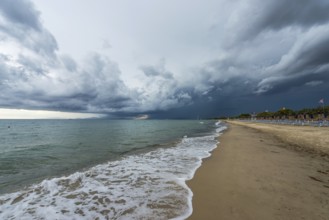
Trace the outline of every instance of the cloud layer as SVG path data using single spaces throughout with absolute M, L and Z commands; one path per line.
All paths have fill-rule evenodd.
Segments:
M 98 42 L 82 40 L 90 35 L 81 29 L 81 39 L 72 33 L 70 40 L 79 42 L 80 47 L 76 51 L 61 47 L 61 42 L 66 45 L 61 37 L 57 38 L 62 32 L 50 25 L 55 34 L 45 25 L 52 22 L 51 11 L 47 10 L 47 3 L 33 3 L 28 0 L 2 0 L 0 6 L 0 106 L 7 108 L 18 108 L 103 113 L 113 116 L 127 117 L 145 114 L 161 118 L 209 117 L 237 113 L 245 111 L 258 111 L 290 104 L 292 109 L 314 104 L 329 92 L 329 16 L 329 2 L 322 0 L 292 0 L 288 2 L 283 0 L 259 1 L 261 0 L 236 1 L 176 2 L 160 1 L 153 6 L 154 11 L 146 11 L 147 1 L 141 1 L 139 5 L 129 8 L 124 1 L 120 3 L 101 1 L 95 10 L 87 12 L 97 17 L 103 7 L 113 7 L 121 13 L 110 13 L 114 20 L 108 20 L 109 26 L 91 19 L 85 29 L 98 27 L 105 31 L 110 29 L 113 41 L 101 37 Z M 76 52 L 85 47 L 85 55 L 76 57 Z M 103 45 L 90 52 L 88 45 Z M 68 19 L 68 24 L 63 23 L 57 24 L 65 27 L 71 23 Z M 61 0 L 58 5 L 65 4 Z

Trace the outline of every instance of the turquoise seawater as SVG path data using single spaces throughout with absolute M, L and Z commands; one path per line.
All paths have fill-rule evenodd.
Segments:
M 5 219 L 32 219 L 92 219 L 96 218 L 125 219 L 151 219 L 155 216 L 163 216 L 159 219 L 165 219 L 188 215 L 191 211 L 190 203 L 191 193 L 185 184 L 186 180 L 192 178 L 196 169 L 201 163 L 201 159 L 210 155 L 209 153 L 216 145 L 218 132 L 225 128 L 222 124 L 213 121 L 179 120 L 106 120 L 97 119 L 93 120 L 0 120 L 0 218 Z

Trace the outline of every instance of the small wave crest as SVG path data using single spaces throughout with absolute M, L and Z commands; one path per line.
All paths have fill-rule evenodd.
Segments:
M 221 132 L 227 129 L 227 126 L 221 121 L 219 121 L 215 123 L 216 129 L 216 133 L 220 134 Z

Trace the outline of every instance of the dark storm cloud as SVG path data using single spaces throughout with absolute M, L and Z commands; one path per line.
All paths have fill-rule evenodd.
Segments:
M 158 110 L 165 110 L 191 104 L 194 98 L 198 96 L 198 91 L 194 91 L 193 86 L 181 86 L 174 77 L 172 72 L 165 68 L 165 60 L 161 59 L 157 65 L 146 65 L 139 67 L 148 78 L 147 89 L 140 91 L 129 89 L 121 78 L 121 72 L 117 63 L 97 53 L 89 55 L 83 65 L 78 63 L 68 55 L 56 55 L 57 42 L 50 32 L 45 29 L 40 21 L 39 12 L 35 10 L 33 4 L 27 1 L 22 1 L 11 5 L 7 0 L 0 5 L 3 18 L 5 22 L 0 28 L 5 40 L 14 39 L 24 48 L 29 48 L 39 56 L 31 56 L 19 53 L 17 59 L 4 57 L 0 62 L 1 76 L 1 87 L 0 106 L 35 109 L 48 109 L 68 111 L 123 113 L 130 114 L 130 112 L 144 112 Z M 19 65 L 10 65 L 14 62 Z
M 194 93 L 193 97 L 196 97 L 209 100 L 218 99 L 220 95 L 220 97 L 236 97 L 238 93 L 240 96 L 244 96 L 246 94 L 253 94 L 256 87 L 260 80 L 257 76 L 252 76 L 257 70 L 259 73 L 259 69 L 255 69 L 251 66 L 242 62 L 235 56 L 228 56 L 223 59 L 215 60 L 208 62 L 200 68 L 195 70 L 194 75 L 188 82 L 191 88 L 193 88 Z
M 48 75 L 48 70 L 44 69 L 26 57 L 22 57 L 18 60 L 21 65 L 16 67 L 10 66 L 5 62 L 0 62 L 0 79 L 1 87 L 0 106 L 7 107 L 15 107 L 33 109 L 40 109 L 70 111 L 93 112 L 108 112 L 125 111 L 125 108 L 136 105 L 133 98 L 138 93 L 131 93 L 120 77 L 121 72 L 118 68 L 117 64 L 105 57 L 98 54 L 91 54 L 88 58 L 84 66 L 80 66 L 81 71 L 67 71 L 60 69 L 56 69 L 57 73 L 55 78 Z M 74 62 L 66 57 L 64 63 L 68 60 Z
M 87 66 L 82 73 L 83 75 L 83 85 L 85 86 L 83 89 L 91 90 L 95 92 L 97 96 L 90 104 L 95 105 L 95 108 L 105 109 L 116 109 L 125 107 L 132 99 L 129 93 L 129 89 L 127 88 L 125 84 L 120 77 L 121 73 L 117 64 L 113 62 L 106 57 L 102 56 L 98 54 L 94 54 L 89 58 L 89 62 Z
M 250 104 L 250 99 L 255 96 L 252 92 L 250 85 L 246 84 L 244 80 L 240 77 L 233 77 L 225 82 L 219 82 L 207 83 L 208 87 L 214 88 L 206 93 L 200 94 L 200 92 L 196 91 L 191 86 L 190 91 L 191 97 L 191 102 L 187 105 L 179 106 L 176 108 L 172 108 L 166 111 L 161 111 L 152 112 L 148 113 L 155 116 L 154 117 L 162 118 L 193 119 L 202 119 L 221 116 L 226 115 L 238 114 L 242 109 L 246 109 Z M 251 108 L 246 111 L 256 110 Z
M 234 1 L 235 8 L 229 21 L 223 25 L 219 20 L 215 30 L 222 29 L 214 38 L 221 40 L 222 46 L 210 41 L 210 45 L 220 46 L 207 54 L 207 41 L 203 38 L 202 49 L 194 51 L 206 54 L 203 64 L 196 66 L 192 61 L 188 67 L 177 65 L 172 57 L 168 57 L 172 64 L 167 66 L 164 58 L 157 63 L 137 63 L 134 71 L 139 72 L 139 88 L 130 88 L 123 79 L 120 67 L 123 63 L 117 63 L 115 59 L 99 53 L 89 53 L 83 62 L 79 62 L 69 55 L 60 54 L 55 37 L 45 28 L 40 18 L 40 14 L 32 3 L 26 0 L 2 0 L 0 4 L 0 41 L 5 45 L 15 42 L 16 48 L 14 57 L 6 53 L 0 54 L 0 106 L 4 107 L 89 112 L 108 113 L 122 117 L 126 116 L 133 117 L 139 114 L 145 114 L 161 118 L 203 118 L 245 112 L 262 111 L 266 109 L 275 110 L 285 103 L 293 103 L 296 108 L 305 103 L 311 104 L 329 90 L 329 2 L 318 0 L 273 0 L 269 1 L 251 0 L 244 4 L 245 1 Z M 108 43 L 104 41 L 104 48 L 108 48 Z M 308 97 L 307 103 L 302 97 Z M 188 64 L 189 60 L 188 54 L 186 58 Z M 125 78 L 129 78 L 129 72 Z
M 221 85 L 222 89 L 207 93 L 214 98 L 210 100 L 200 96 L 193 96 L 193 104 L 182 106 L 178 108 L 173 108 L 167 111 L 158 111 L 150 113 L 152 116 L 160 118 L 170 118 L 185 119 L 189 118 L 196 119 L 202 119 L 214 117 L 238 115 L 242 113 L 248 113 L 268 111 L 277 111 L 283 107 L 295 109 L 301 109 L 307 107 L 317 107 L 319 100 L 329 93 L 329 82 L 319 84 L 315 86 L 304 85 L 297 88 L 289 85 L 290 82 L 280 84 L 281 88 L 277 88 L 277 91 L 273 91 L 273 93 L 267 93 L 262 95 L 254 94 L 252 90 L 256 85 L 252 86 L 254 83 L 247 84 L 239 78 L 233 78 L 226 83 Z M 300 83 L 306 82 L 315 78 L 305 78 Z
M 108 71 L 114 76 L 120 73 L 114 68 L 108 68 L 110 61 L 106 61 L 100 62 L 101 59 L 95 55 L 89 60 L 89 66 L 80 66 L 81 72 L 77 71 L 77 63 L 68 55 L 57 56 L 57 43 L 53 35 L 44 27 L 40 21 L 40 14 L 35 8 L 32 2 L 28 1 L 9 1 L 5 0 L 0 2 L 0 17 L 3 21 L 0 25 L 0 30 L 1 40 L 5 44 L 10 41 L 15 40 L 21 49 L 19 53 L 14 56 L 3 54 L 0 60 L 0 83 L 1 87 L 0 106 L 5 107 L 39 109 L 68 110 L 87 111 L 89 106 L 93 106 L 92 102 L 100 102 L 99 99 L 104 99 L 104 94 L 115 97 L 118 89 L 115 83 L 106 77 L 104 71 Z M 102 82 L 107 83 L 110 89 L 106 89 Z M 25 52 L 26 48 L 31 51 Z
M 284 0 L 277 0 L 271 2 L 268 7 L 269 11 L 265 12 L 265 15 L 260 23 L 260 26 L 276 29 L 280 29 L 284 27 L 292 25 L 296 25 L 304 27 L 308 27 L 325 23 L 329 20 L 329 16 L 328 12 L 329 8 L 329 2 L 325 0 L 292 0 L 288 1 Z
M 40 31 L 41 27 L 40 20 L 39 22 L 39 17 L 40 13 L 36 10 L 32 2 L 25 0 L 1 0 L 0 5 L 0 10 L 3 15 L 7 20 L 11 21 L 14 25 L 17 24 L 21 27 L 29 29 L 30 28 L 37 30 L 35 31 Z
M 235 33 L 227 33 L 230 38 L 228 47 L 224 46 L 226 54 L 223 58 L 207 62 L 202 68 L 197 71 L 197 87 L 201 88 L 199 94 L 204 94 L 204 100 L 210 95 L 212 102 L 196 101 L 194 107 L 197 111 L 199 105 L 231 107 L 232 112 L 236 109 L 253 111 L 250 105 L 261 110 L 261 105 L 269 107 L 271 102 L 267 100 L 273 100 L 272 106 L 278 106 L 288 100 L 292 108 L 313 102 L 304 100 L 303 96 L 312 97 L 313 101 L 324 95 L 329 82 L 328 74 L 329 70 L 329 28 L 328 24 L 329 18 L 329 1 L 301 1 L 297 0 L 289 1 L 272 1 L 251 1 L 255 5 L 239 8 L 239 14 L 235 14 L 234 19 L 240 22 L 234 22 L 232 27 L 227 28 Z M 290 96 L 279 99 L 283 94 Z M 312 92 L 311 96 L 305 91 Z M 259 53 L 263 56 L 254 56 Z M 225 112 L 225 108 L 219 111 Z M 280 42 L 291 42 L 286 44 Z
M 110 112 L 121 111 L 134 104 L 133 96 L 120 77 L 121 73 L 116 63 L 113 62 L 106 57 L 96 54 L 88 56 L 88 61 L 82 71 L 78 73 L 81 82 L 78 82 L 79 88 L 68 97 L 62 95 L 63 101 L 68 100 L 79 100 L 81 109 L 98 112 Z
M 329 20 L 329 2 L 325 0 L 288 0 L 290 1 L 283 0 L 261 1 L 257 1 L 254 2 L 254 8 L 250 13 L 254 15 L 254 21 L 246 18 L 246 22 L 251 21 L 253 22 L 247 32 L 247 37 L 252 37 L 265 30 L 272 30 L 276 31 L 282 29 L 286 27 L 291 27 L 296 26 L 302 28 L 309 28 L 315 25 L 319 25 L 327 23 Z
M 269 67 L 267 69 L 262 77 L 264 77 L 259 83 L 257 92 L 261 93 L 266 92 L 277 92 L 281 90 L 277 88 L 291 88 L 302 85 L 306 83 L 304 79 L 308 79 L 309 81 L 314 80 L 328 81 L 328 77 L 326 77 L 329 71 L 329 27 L 320 27 L 312 29 L 307 33 L 300 37 L 299 41 L 297 41 L 292 49 L 286 54 L 282 58 L 279 63 Z
M 32 2 L 25 0 L 4 0 L 0 2 L 0 19 L 2 16 L 3 21 L 0 25 L 0 35 L 5 41 L 9 37 L 16 40 L 17 42 L 22 44 L 26 47 L 44 56 L 54 59 L 55 57 L 55 52 L 58 48 L 56 40 L 52 34 L 48 30 L 44 28 L 40 21 L 40 14 L 35 8 Z
M 323 73 L 312 74 L 308 74 L 297 77 L 292 77 L 290 78 L 286 77 L 281 79 L 277 79 L 276 81 L 271 83 L 271 87 L 263 94 L 269 95 L 270 94 L 282 94 L 288 91 L 305 90 L 305 87 L 314 86 L 318 86 L 322 84 L 324 84 L 329 85 L 329 77 L 328 72 L 321 72 Z
M 71 111 L 113 112 L 122 111 L 126 108 L 136 105 L 134 97 L 139 94 L 130 91 L 120 77 L 121 73 L 117 64 L 106 57 L 96 53 L 89 55 L 83 64 L 78 64 L 74 59 L 67 55 L 56 55 L 57 45 L 55 38 L 44 28 L 39 19 L 39 13 L 34 8 L 33 4 L 27 1 L 17 1 L 17 4 L 10 4 L 9 1 L 3 1 L 0 5 L 1 15 L 4 22 L 0 26 L 0 35 L 3 36 L 2 41 L 6 42 L 14 38 L 21 48 L 32 50 L 35 54 L 21 52 L 17 54 L 17 58 L 2 53 L 0 61 L 0 83 L 1 87 L 0 104 L 3 107 L 56 110 Z

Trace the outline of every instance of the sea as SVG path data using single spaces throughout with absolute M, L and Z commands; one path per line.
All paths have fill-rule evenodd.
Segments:
M 225 124 L 219 121 L 209 120 L 127 120 L 86 119 L 82 120 L 0 120 L 0 219 L 18 219 L 23 220 L 38 219 L 144 219 L 186 219 L 192 212 L 192 199 L 193 193 L 190 188 L 186 185 L 186 181 L 192 179 L 203 158 L 209 157 L 218 144 L 218 137 L 226 128 Z

